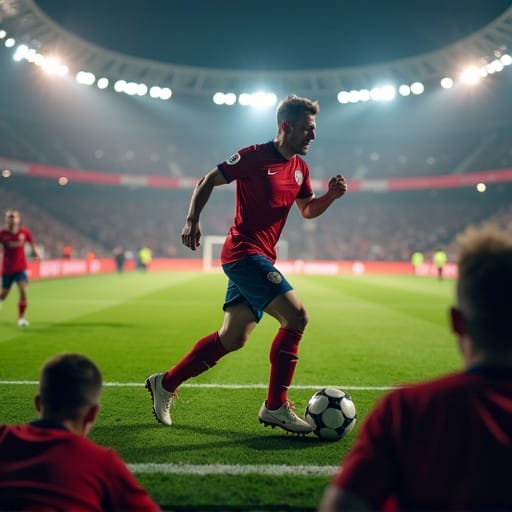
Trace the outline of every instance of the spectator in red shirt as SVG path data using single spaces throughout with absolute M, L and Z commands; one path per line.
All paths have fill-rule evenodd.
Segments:
M 221 357 L 242 347 L 265 312 L 278 321 L 279 327 L 270 350 L 270 378 L 267 396 L 259 411 L 259 421 L 265 425 L 277 426 L 295 434 L 306 434 L 312 431 L 311 426 L 296 414 L 287 395 L 298 359 L 298 347 L 308 320 L 307 313 L 289 282 L 275 266 L 277 244 L 291 208 L 295 203 L 304 219 L 316 218 L 347 191 L 345 177 L 339 174 L 331 178 L 326 192 L 317 198 L 313 192 L 307 163 L 301 156 L 306 155 L 316 135 L 316 116 L 319 111 L 318 103 L 307 98 L 288 96 L 278 105 L 277 118 L 278 131 L 274 139 L 266 143 L 243 148 L 201 178 L 194 189 L 182 235 L 182 244 L 195 251 L 200 243 L 201 235 L 199 217 L 215 187 L 236 181 L 236 199 L 234 220 L 222 249 L 221 258 L 223 269 L 229 280 L 223 308 L 225 313 L 222 328 L 198 340 L 189 353 L 168 371 L 151 375 L 146 379 L 146 386 L 152 397 L 154 413 L 158 421 L 168 426 L 172 424 L 170 410 L 175 391 L 182 382 L 203 372 L 215 365 Z
M 17 323 L 19 327 L 25 327 L 30 324 L 25 318 L 24 314 L 27 307 L 27 289 L 28 285 L 27 264 L 25 253 L 25 244 L 29 244 L 32 250 L 34 257 L 39 259 L 39 254 L 32 235 L 29 229 L 20 225 L 20 215 L 17 209 L 7 209 L 5 216 L 5 228 L 0 230 L 0 244 L 3 248 L 2 273 L 2 288 L 0 294 L 0 304 L 8 295 L 13 283 L 17 283 L 19 291 L 18 312 L 18 319 Z
M 99 412 L 99 402 L 102 384 L 102 376 L 96 365 L 89 359 L 79 354 L 62 354 L 48 360 L 42 368 L 39 386 L 39 393 L 34 399 L 41 418 L 29 424 L 12 426 L 0 425 L 0 510 L 14 511 L 19 510 L 71 510 L 75 512 L 154 512 L 160 509 L 139 484 L 115 451 L 94 444 L 86 438 Z
M 343 462 L 342 467 L 326 491 L 320 508 L 320 512 L 384 510 L 447 511 L 475 511 L 486 512 L 512 510 L 512 493 L 510 489 L 510 463 L 512 459 L 512 325 L 510 321 L 510 291 L 512 287 L 512 239 L 491 225 L 480 228 L 468 228 L 457 240 L 459 248 L 458 264 L 457 303 L 450 310 L 451 326 L 464 362 L 464 370 L 441 378 L 392 391 L 381 400 L 367 418 L 353 447 Z

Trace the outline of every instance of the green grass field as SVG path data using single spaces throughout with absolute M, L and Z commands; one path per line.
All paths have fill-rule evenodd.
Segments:
M 269 370 L 268 350 L 278 324 L 271 318 L 264 318 L 244 349 L 229 355 L 210 371 L 184 384 L 172 413 L 175 424 L 170 428 L 157 424 L 152 416 L 150 398 L 143 386 L 146 375 L 169 368 L 189 349 L 196 339 L 220 327 L 225 281 L 221 274 L 179 273 L 131 273 L 31 282 L 27 329 L 16 328 L 16 289 L 3 305 L 0 315 L 0 423 L 25 422 L 35 418 L 33 403 L 40 364 L 51 355 L 72 350 L 92 357 L 103 371 L 105 383 L 100 416 L 90 436 L 98 443 L 114 447 L 136 473 L 139 480 L 165 510 L 313 510 L 333 472 L 357 436 L 358 426 L 385 388 L 429 378 L 458 369 L 459 361 L 454 340 L 448 329 L 447 308 L 454 298 L 453 282 L 410 276 L 335 277 L 329 276 L 288 276 L 310 314 L 310 323 L 301 344 L 300 359 L 290 396 L 301 414 L 314 391 L 325 385 L 339 386 L 352 394 L 358 413 L 358 425 L 350 435 L 337 442 L 324 442 L 313 436 L 299 438 L 259 425 L 256 415 L 265 396 Z

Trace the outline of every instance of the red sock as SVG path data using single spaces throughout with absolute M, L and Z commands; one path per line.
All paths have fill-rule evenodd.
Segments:
M 173 392 L 184 381 L 192 377 L 199 375 L 216 364 L 219 359 L 227 353 L 220 340 L 218 333 L 215 332 L 199 340 L 190 351 L 183 359 L 167 372 L 162 382 L 164 388 L 169 391 Z
M 298 346 L 303 334 L 301 331 L 293 329 L 281 327 L 273 341 L 270 352 L 271 369 L 267 400 L 267 407 L 273 410 L 277 409 L 288 400 L 287 393 L 292 381 L 295 369 L 298 359 Z
M 27 302 L 24 300 L 19 299 L 18 306 L 19 318 L 22 318 L 27 307 Z

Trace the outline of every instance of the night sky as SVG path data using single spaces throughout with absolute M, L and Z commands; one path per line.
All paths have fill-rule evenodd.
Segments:
M 177 64 L 213 68 L 283 70 L 356 66 L 409 57 L 446 46 L 478 30 L 497 17 L 512 4 L 512 0 L 435 0 L 421 1 L 399 0 L 337 0 L 296 1 L 284 0 L 251 2 L 244 0 L 36 0 L 37 5 L 54 20 L 71 32 L 98 45 L 135 56 Z

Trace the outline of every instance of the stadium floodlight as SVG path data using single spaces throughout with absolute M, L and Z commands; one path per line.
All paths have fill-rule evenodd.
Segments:
M 172 90 L 169 88 L 165 87 L 161 89 L 160 98 L 160 99 L 164 100 L 168 100 L 170 99 L 172 95 Z
M 486 65 L 485 68 L 489 74 L 493 74 L 497 72 L 499 72 L 503 70 L 504 66 L 501 60 L 496 59 Z
M 411 84 L 411 92 L 416 95 L 419 95 L 423 93 L 424 91 L 424 84 L 420 82 L 413 82 L 415 83 Z
M 6 38 L 4 45 L 8 48 L 9 48 L 13 47 L 16 43 L 15 39 L 13 38 L 8 38 L 7 40 Z
M 137 94 L 138 88 L 138 84 L 135 82 L 128 82 L 125 87 L 124 90 L 125 93 L 129 95 L 133 95 Z
M 411 93 L 411 88 L 410 86 L 406 84 L 401 84 L 398 90 L 398 91 L 400 95 L 405 97 L 410 95 Z
M 476 185 L 476 190 L 481 193 L 485 192 L 486 191 L 486 187 L 485 183 L 481 182 Z
M 96 80 L 96 78 L 94 74 L 90 72 L 84 71 L 79 71 L 76 75 L 76 80 L 78 84 L 90 86 L 94 84 Z
M 251 103 L 251 95 L 247 93 L 243 93 L 239 95 L 239 104 L 242 106 L 249 106 Z
M 18 62 L 26 58 L 29 51 L 29 48 L 25 45 L 22 45 L 18 46 L 13 56 L 13 60 L 14 60 Z
M 150 89 L 149 93 L 151 97 L 152 98 L 156 99 L 160 98 L 161 92 L 161 88 L 158 86 L 152 86 Z
M 31 63 L 35 63 L 37 55 L 37 53 L 35 49 L 31 48 L 29 48 L 27 53 L 25 57 L 26 60 Z
M 479 82 L 482 77 L 480 69 L 475 66 L 470 66 L 463 71 L 460 76 L 461 81 L 466 84 L 473 85 Z
M 97 87 L 102 90 L 107 88 L 109 86 L 109 82 L 108 78 L 104 77 L 100 78 L 99 78 L 97 82 Z
M 440 83 L 441 87 L 445 89 L 449 89 L 453 87 L 454 83 L 452 78 L 448 77 L 445 77 L 441 79 Z
M 52 75 L 56 75 L 63 76 L 67 74 L 69 70 L 67 66 L 61 63 L 60 59 L 57 57 L 43 57 L 43 61 L 41 67 L 46 74 Z
M 65 186 L 67 185 L 69 181 L 67 177 L 63 176 L 58 178 L 58 183 L 60 186 Z
M 148 91 L 148 86 L 143 83 L 139 83 L 137 86 L 137 94 L 138 96 L 142 96 L 146 95 Z
M 389 101 L 394 99 L 396 95 L 396 88 L 391 85 L 386 85 L 382 87 L 381 88 L 381 100 L 384 101 Z
M 367 89 L 361 89 L 359 92 L 359 100 L 363 102 L 369 101 L 371 99 L 371 95 L 369 90 Z
M 224 102 L 225 94 L 222 92 L 218 92 L 213 95 L 213 101 L 216 105 L 220 105 L 224 104 Z
M 226 93 L 224 96 L 224 103 L 227 105 L 231 106 L 235 104 L 237 99 L 236 95 L 234 93 L 230 92 L 231 93 Z
M 0 39 L 4 39 L 7 35 L 7 32 L 4 30 L 0 30 Z
M 352 103 L 358 103 L 360 100 L 360 94 L 358 90 L 351 90 L 348 95 L 349 102 Z
M 124 92 L 125 88 L 127 84 L 125 80 L 119 80 L 115 82 L 114 86 L 114 90 L 119 93 Z
M 4 178 L 8 178 L 10 177 L 12 173 L 11 173 L 10 169 L 3 169 L 2 172 L 2 177 Z
M 255 108 L 260 109 L 267 108 L 273 106 L 277 100 L 275 96 L 270 93 L 260 92 L 256 92 L 251 95 L 251 100 L 250 105 Z
M 503 54 L 500 59 L 501 63 L 505 66 L 511 65 L 512 63 L 512 56 L 511 56 L 508 54 Z
M 349 102 L 350 101 L 349 97 L 349 93 L 346 91 L 340 91 L 337 96 L 338 102 L 342 104 L 345 104 Z

